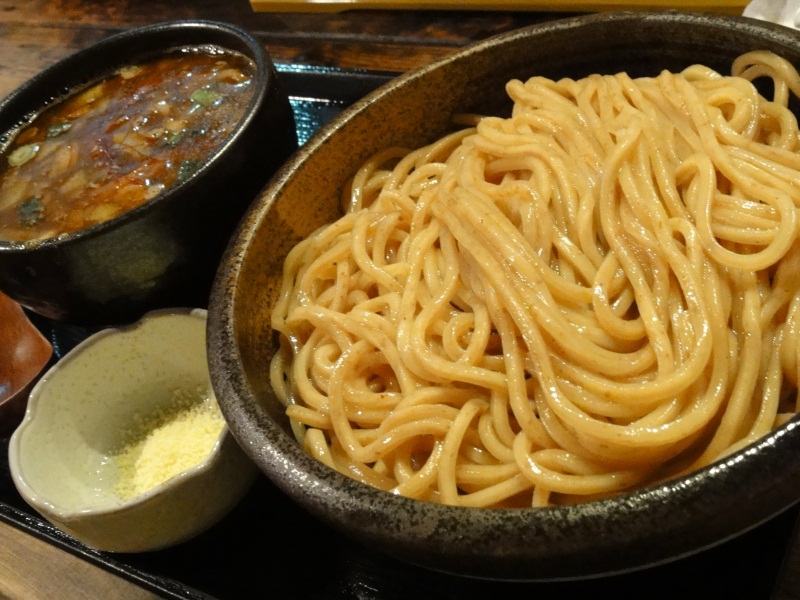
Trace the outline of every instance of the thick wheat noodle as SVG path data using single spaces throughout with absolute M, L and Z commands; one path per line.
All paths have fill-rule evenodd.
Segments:
M 637 80 L 623 74 L 554 81 L 538 77 L 506 84 L 514 106 L 510 118 L 474 117 L 475 125 L 413 152 L 390 147 L 363 165 L 343 196 L 344 217 L 307 238 L 289 253 L 272 323 L 281 340 L 269 374 L 304 449 L 324 463 L 370 485 L 415 498 L 455 505 L 490 507 L 544 506 L 609 496 L 705 466 L 759 438 L 799 411 L 796 390 L 800 365 L 800 186 L 800 134 L 788 101 L 800 92 L 800 78 L 790 63 L 768 52 L 753 52 L 737 58 L 728 77 L 700 65 Z M 772 98 L 762 97 L 752 81 L 772 80 Z

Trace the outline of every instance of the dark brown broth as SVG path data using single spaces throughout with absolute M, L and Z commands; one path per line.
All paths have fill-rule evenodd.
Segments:
M 23 241 L 47 238 L 84 229 L 135 208 L 190 176 L 214 152 L 240 121 L 255 92 L 253 62 L 243 55 L 216 49 L 190 48 L 138 65 L 128 67 L 44 110 L 30 125 L 21 129 L 0 160 L 0 240 Z

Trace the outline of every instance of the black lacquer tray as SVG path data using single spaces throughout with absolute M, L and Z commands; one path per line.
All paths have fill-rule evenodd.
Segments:
M 636 572 L 586 580 L 547 582 L 498 582 L 461 578 L 408 565 L 365 549 L 311 517 L 262 476 L 241 503 L 221 522 L 196 538 L 172 548 L 140 554 L 113 554 L 94 551 L 55 529 L 28 506 L 16 492 L 8 472 L 8 438 L 0 440 L 0 519 L 166 598 L 189 599 L 245 600 L 266 598 L 317 600 L 401 600 L 470 600 L 555 594 L 565 598 L 596 598 L 668 600 L 706 595 L 715 598 L 773 600 L 772 590 L 779 575 L 790 534 L 799 509 L 794 508 L 751 531 L 708 550 L 658 566 Z M 292 100 L 301 144 L 348 105 L 391 78 L 393 74 L 281 65 L 277 66 Z M 53 341 L 55 361 L 90 332 L 82 329 L 59 326 L 32 315 L 32 320 Z

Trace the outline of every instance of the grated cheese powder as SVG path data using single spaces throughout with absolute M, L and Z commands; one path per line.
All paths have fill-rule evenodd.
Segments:
M 159 411 L 145 418 L 136 415 L 135 429 L 126 433 L 124 446 L 112 455 L 119 472 L 119 478 L 114 490 L 123 500 L 145 492 L 187 469 L 199 464 L 210 453 L 224 426 L 225 422 L 218 405 L 213 399 L 177 389 L 173 394 L 173 404 L 166 410 Z

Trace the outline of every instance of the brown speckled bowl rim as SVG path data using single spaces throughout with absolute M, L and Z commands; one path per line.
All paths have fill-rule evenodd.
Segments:
M 219 270 L 210 303 L 208 345 L 213 384 L 233 435 L 271 481 L 315 516 L 370 547 L 421 566 L 471 577 L 518 580 L 555 580 L 625 572 L 677 559 L 723 542 L 761 524 L 800 500 L 800 418 L 796 418 L 745 449 L 685 477 L 612 498 L 570 506 L 536 509 L 488 510 L 442 506 L 400 497 L 368 487 L 331 470 L 304 453 L 292 437 L 269 415 L 249 387 L 234 327 L 239 270 L 255 234 L 283 186 L 314 152 L 335 140 L 337 129 L 384 97 L 453 61 L 491 50 L 515 40 L 571 35 L 594 28 L 612 26 L 636 35 L 640 25 L 659 28 L 708 27 L 710 34 L 722 30 L 726 36 L 754 36 L 800 47 L 800 34 L 782 27 L 743 18 L 668 12 L 603 13 L 537 25 L 485 40 L 415 72 L 403 75 L 356 103 L 311 139 L 281 170 L 244 217 Z M 274 519 L 267 506 L 260 518 Z

